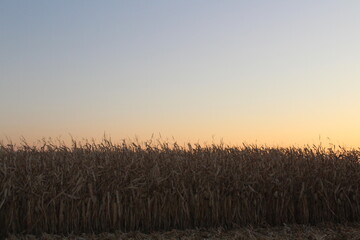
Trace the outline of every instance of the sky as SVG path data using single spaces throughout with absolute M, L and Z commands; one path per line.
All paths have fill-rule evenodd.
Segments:
M 101 139 L 105 134 L 115 142 L 122 139 L 150 139 L 152 135 L 165 140 L 175 140 L 179 143 L 215 143 L 221 141 L 227 144 L 261 144 L 282 146 L 327 143 L 352 147 L 360 147 L 360 1 L 308 0 L 299 1 L 215 0 L 154 0 L 150 1 L 140 0 L 117 1 L 69 0 L 58 1 L 38 0 L 31 1 L 0 0 L 0 140 L 17 142 L 24 138 L 31 143 L 43 138 L 78 139 Z

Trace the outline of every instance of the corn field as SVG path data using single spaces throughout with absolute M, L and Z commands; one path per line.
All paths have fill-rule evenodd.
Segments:
M 40 146 L 0 144 L 0 231 L 1 235 L 21 233 L 39 234 L 44 232 L 55 234 L 95 233 L 119 231 L 139 231 L 146 232 L 177 229 L 212 228 L 220 227 L 228 229 L 238 226 L 255 225 L 307 224 L 355 222 L 360 220 L 360 167 L 359 162 L 360 150 L 337 148 L 324 148 L 320 146 L 278 148 L 247 145 L 236 147 L 217 145 L 202 146 L 194 145 L 181 146 L 167 143 L 149 144 L 126 143 L 114 144 L 110 141 L 104 140 L 100 143 L 78 143 L 74 141 L 72 146 L 58 145 L 47 142 Z

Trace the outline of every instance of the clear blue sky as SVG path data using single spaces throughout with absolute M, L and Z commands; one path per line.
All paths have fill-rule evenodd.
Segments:
M 100 138 L 105 132 L 114 139 L 138 136 L 146 140 L 153 133 L 183 141 L 211 142 L 213 136 L 228 143 L 255 142 L 269 144 L 310 144 L 318 140 L 319 135 L 324 139 L 328 137 L 335 143 L 356 146 L 360 144 L 360 1 L 334 1 L 330 0 L 308 1 L 214 1 L 210 0 L 178 1 L 91 1 L 87 0 L 35 1 L 0 0 L 0 140 L 9 137 L 16 142 L 22 136 L 31 141 L 45 137 L 61 137 L 66 140 L 70 134 L 78 138 Z

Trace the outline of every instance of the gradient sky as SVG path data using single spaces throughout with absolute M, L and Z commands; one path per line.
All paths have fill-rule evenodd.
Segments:
M 161 134 L 163 139 L 174 137 L 179 142 L 210 142 L 221 140 L 228 144 L 253 143 L 272 145 L 309 144 L 324 142 L 356 147 L 360 146 L 360 1 L 309 0 L 297 1 L 265 1 L 162 0 L 142 1 L 138 0 L 114 1 L 65 0 L 61 1 L 35 0 L 31 1 L 0 0 L 0 139 L 11 138 L 15 143 L 22 135 L 30 142 L 46 137 L 69 139 L 69 133 L 77 139 L 92 138 L 100 139 L 105 133 L 115 141 L 126 138 L 149 139 L 153 133 L 157 136 Z

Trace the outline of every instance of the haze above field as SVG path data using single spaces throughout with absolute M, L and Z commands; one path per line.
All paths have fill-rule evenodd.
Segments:
M 11 138 L 15 143 L 22 136 L 31 142 L 46 137 L 69 139 L 69 134 L 78 139 L 94 137 L 100 139 L 105 132 L 115 140 L 137 136 L 142 139 L 148 139 L 154 133 L 160 133 L 164 139 L 173 137 L 179 142 L 209 142 L 222 140 L 226 143 L 237 144 L 244 142 L 273 145 L 306 144 L 318 143 L 320 135 L 323 141 L 355 147 L 360 146 L 360 26 L 360 1 L 214 1 L 210 0 L 186 1 L 45 1 L 27 1 L 1 0 L 0 8 L 0 139 Z

